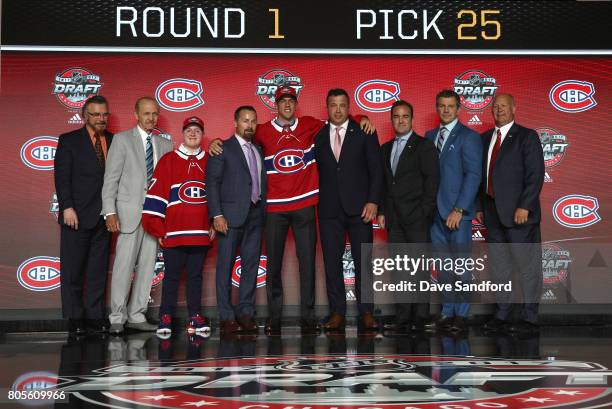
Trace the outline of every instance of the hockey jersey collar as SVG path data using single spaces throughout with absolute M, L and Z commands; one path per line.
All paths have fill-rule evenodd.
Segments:
M 281 132 L 283 131 L 283 127 L 277 124 L 276 117 L 275 119 L 271 121 L 272 126 L 279 132 Z M 299 120 L 300 119 L 296 117 L 294 123 L 289 127 L 291 131 L 295 131 L 296 127 L 297 128 Z
M 181 144 L 175 151 L 179 157 L 180 157 L 186 160 L 189 159 L 189 156 L 193 156 L 189 154 L 187 149 L 185 148 L 183 144 Z M 196 159 L 201 160 L 205 155 L 205 153 L 200 147 L 195 155 Z

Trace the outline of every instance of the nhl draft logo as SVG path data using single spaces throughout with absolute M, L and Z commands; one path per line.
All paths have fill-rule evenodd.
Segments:
M 553 215 L 556 221 L 563 226 L 570 228 L 582 228 L 590 226 L 602 220 L 597 211 L 599 207 L 598 199 L 596 197 L 580 195 L 567 195 L 557 200 L 553 206 Z
M 49 209 L 49 213 L 53 214 L 54 215 L 56 220 L 58 219 L 59 209 L 59 204 L 56 192 L 53 192 L 52 195 L 50 202 Z
M 603 407 L 610 403 L 611 389 L 607 383 L 612 371 L 596 363 L 560 360 L 491 358 L 455 356 L 357 354 L 353 355 L 307 355 L 263 356 L 227 359 L 203 359 L 175 362 L 135 361 L 98 369 L 91 373 L 63 376 L 59 379 L 57 388 L 77 399 L 111 408 L 131 408 L 136 407 L 159 408 L 211 407 L 241 409 L 471 409 L 500 408 Z
M 260 288 L 266 285 L 267 256 L 261 255 L 257 275 L 256 284 L 256 288 Z M 232 269 L 231 279 L 233 287 L 239 287 L 240 283 L 242 270 L 241 261 L 241 257 L 237 255 L 235 263 Z
M 485 225 L 480 223 L 477 219 L 473 219 L 472 222 L 472 241 L 485 241 L 486 232 L 486 228 Z
M 201 204 L 206 204 L 207 202 L 205 183 L 200 181 L 194 180 L 190 180 L 180 185 L 178 189 L 178 196 L 181 201 L 188 204 L 198 205 Z
M 491 103 L 496 91 L 499 87 L 496 83 L 496 79 L 478 70 L 469 70 L 457 76 L 454 80 L 454 90 L 460 97 L 460 101 L 461 105 L 468 110 L 473 111 L 482 110 Z
M 30 258 L 21 263 L 16 272 L 18 282 L 23 287 L 32 291 L 48 291 L 60 287 L 60 259 L 57 257 L 48 257 L 42 256 Z
M 165 272 L 165 266 L 164 261 L 163 252 L 160 248 L 157 253 L 156 260 L 154 268 L 154 275 L 152 283 L 152 288 L 157 287 L 163 280 Z
M 552 105 L 558 110 L 569 113 L 583 112 L 596 106 L 598 104 L 593 97 L 596 89 L 592 83 L 584 81 L 569 80 L 560 82 L 553 86 L 549 94 L 549 98 Z
M 53 87 L 53 94 L 57 96 L 58 101 L 71 110 L 80 110 L 83 106 L 88 98 L 98 94 L 103 84 L 100 81 L 100 77 L 89 70 L 84 68 L 74 67 L 76 68 L 69 68 L 56 75 Z
M 30 168 L 37 170 L 54 170 L 54 159 L 58 143 L 58 138 L 51 136 L 40 136 L 28 140 L 22 147 L 20 151 L 20 156 L 23 163 Z
M 355 91 L 354 98 L 359 107 L 370 112 L 385 112 L 390 110 L 394 102 L 399 100 L 400 87 L 398 82 L 391 81 L 374 79 L 376 80 L 372 80 L 366 81 L 360 84 Z
M 536 131 L 538 133 L 544 154 L 545 167 L 550 168 L 559 164 L 566 155 L 566 150 L 569 145 L 566 136 L 561 134 L 552 128 L 545 127 L 543 128 L 537 128 Z
M 265 105 L 272 110 L 276 110 L 275 99 L 275 93 L 278 88 L 282 86 L 289 86 L 295 89 L 298 96 L 303 87 L 300 78 L 287 70 L 281 69 L 274 69 L 267 72 L 258 78 L 256 89 L 256 94 Z
M 571 261 L 570 252 L 553 243 L 544 243 L 542 246 L 542 256 L 543 280 L 544 284 L 554 284 L 566 281 L 568 274 Z
M 155 92 L 155 97 L 160 106 L 167 110 L 175 112 L 182 112 L 192 110 L 204 104 L 204 101 L 201 95 L 203 91 L 202 83 L 200 81 L 181 78 L 175 78 L 162 82 L 157 88 Z

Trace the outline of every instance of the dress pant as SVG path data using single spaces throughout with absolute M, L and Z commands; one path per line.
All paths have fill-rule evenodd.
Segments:
M 144 231 L 140 223 L 133 233 L 119 233 L 116 244 L 116 251 L 111 280 L 111 311 L 109 318 L 111 324 L 123 324 L 127 321 L 134 323 L 146 322 L 145 314 L 147 310 L 153 278 L 158 245 L 157 239 Z
M 418 257 L 427 250 L 425 245 L 431 242 L 430 235 L 430 228 L 431 224 L 429 219 L 422 218 L 411 223 L 403 223 L 398 214 L 396 212 L 392 218 L 394 222 L 388 226 L 388 242 L 399 244 L 405 243 L 412 244 L 411 249 L 415 250 L 415 254 L 407 256 Z M 426 293 L 414 293 L 415 299 L 410 302 L 406 302 L 407 294 L 396 294 L 396 322 L 403 324 L 409 323 L 413 321 L 422 321 L 428 318 L 429 314 L 429 295 Z M 410 280 L 417 283 L 420 281 L 430 281 L 430 271 L 418 270 Z M 417 244 L 423 244 L 422 249 Z M 391 255 L 395 257 L 396 253 Z M 403 277 L 396 277 L 400 279 Z
M 160 317 L 165 314 L 174 315 L 177 303 L 178 290 L 181 272 L 185 269 L 186 275 L 186 293 L 188 312 L 190 317 L 201 312 L 202 282 L 203 266 L 209 246 L 182 246 L 163 248 L 164 262 L 165 266 L 160 309 L 159 313 Z
M 238 316 L 245 315 L 253 317 L 255 312 L 256 283 L 261 253 L 262 230 L 264 221 L 261 207 L 265 205 L 260 200 L 257 205 L 252 205 L 246 220 L 242 226 L 229 228 L 227 234 L 217 234 L 218 246 L 216 272 L 216 294 L 220 320 L 233 320 Z M 238 248 L 241 259 L 241 271 L 239 291 L 239 305 L 234 309 L 231 300 L 231 275 Z
M 513 280 L 513 293 L 501 292 L 497 292 L 497 307 L 496 318 L 509 321 L 512 317 L 513 304 L 520 309 L 520 319 L 536 324 L 538 320 L 539 302 L 541 296 L 543 279 L 541 245 L 540 223 L 518 225 L 511 227 L 505 227 L 499 219 L 494 199 L 487 196 L 485 200 L 485 224 L 487 228 L 487 236 L 489 264 L 493 281 L 497 283 L 506 283 Z M 513 294 L 517 289 L 517 284 L 522 291 L 523 303 L 513 303 Z
M 288 212 L 272 212 L 267 214 L 265 234 L 266 242 L 267 267 L 266 286 L 269 318 L 273 320 L 282 318 L 283 296 L 282 267 L 285 247 L 289 228 L 292 229 L 296 250 L 299 268 L 301 318 L 306 319 L 312 319 L 316 316 L 314 312 L 315 294 L 316 225 L 315 206 L 311 206 Z
M 109 248 L 111 235 L 106 228 L 104 220 L 101 216 L 97 224 L 91 229 L 80 226 L 77 231 L 65 225 L 61 225 L 60 247 L 61 291 L 62 309 L 63 317 L 70 319 L 103 319 L 106 313 L 105 308 L 105 297 L 108 269 Z
M 344 283 L 343 266 L 342 260 L 345 248 L 345 241 L 347 232 L 351 248 L 351 252 L 355 268 L 355 293 L 360 314 L 367 312 L 373 312 L 373 302 L 362 302 L 362 266 L 369 266 L 371 262 L 371 250 L 362 255 L 362 244 L 373 244 L 373 232 L 371 223 L 364 223 L 359 215 L 355 216 L 349 216 L 341 209 L 335 218 L 319 218 L 319 224 L 326 279 L 327 294 L 330 313 L 335 313 L 346 316 L 346 291 Z M 368 294 L 367 299 L 372 300 L 374 295 Z M 370 274 L 370 269 L 366 267 L 365 274 Z M 364 280 L 368 283 L 372 280 Z M 371 287 L 367 290 L 372 291 Z

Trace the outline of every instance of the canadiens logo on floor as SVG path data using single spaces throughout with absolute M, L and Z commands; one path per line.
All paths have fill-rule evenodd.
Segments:
M 294 356 L 196 360 L 184 362 L 165 362 L 161 364 L 143 361 L 112 366 L 75 376 L 62 376 L 57 389 L 69 392 L 76 398 L 105 407 L 120 408 L 142 407 L 163 408 L 214 407 L 227 409 L 457 409 L 496 408 L 519 408 L 584 407 L 586 401 L 590 407 L 602 407 L 610 403 L 612 388 L 608 387 L 608 378 L 612 372 L 596 363 L 556 360 L 485 358 L 457 356 L 383 355 Z
M 60 258 L 56 257 L 39 256 L 30 258 L 21 263 L 17 270 L 17 279 L 20 285 L 29 290 L 36 291 L 48 291 L 60 287 Z
M 192 110 L 204 104 L 204 101 L 201 95 L 203 91 L 202 83 L 200 81 L 181 78 L 175 78 L 162 82 L 157 88 L 155 92 L 155 96 L 158 103 L 167 110 L 175 112 L 180 112 Z
M 20 151 L 20 156 L 23 163 L 30 168 L 37 170 L 54 170 L 54 159 L 58 144 L 58 138 L 51 136 L 39 136 L 31 139 L 24 143 Z
M 262 255 L 260 258 L 256 282 L 257 289 L 266 285 L 267 256 Z M 235 263 L 232 270 L 231 278 L 232 284 L 235 288 L 240 286 L 242 271 L 242 264 L 241 257 L 237 255 Z

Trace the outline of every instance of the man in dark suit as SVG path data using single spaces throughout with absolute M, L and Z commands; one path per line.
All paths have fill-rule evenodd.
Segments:
M 54 177 L 59 206 L 59 214 L 58 221 L 61 226 L 60 244 L 61 276 L 61 295 L 63 316 L 69 320 L 69 333 L 84 333 L 86 327 L 94 331 L 104 331 L 108 330 L 105 318 L 105 294 L 107 277 L 110 237 L 101 214 L 102 206 L 101 191 L 103 183 L 106 155 L 112 141 L 112 134 L 106 130 L 109 113 L 106 99 L 101 96 L 94 96 L 86 101 L 82 109 L 82 115 L 85 121 L 85 127 L 60 136 L 55 158 L 55 172 Z
M 522 291 L 522 301 L 520 305 L 520 319 L 510 326 L 513 293 L 498 293 L 498 302 L 495 317 L 485 324 L 485 329 L 494 331 L 506 329 L 512 332 L 529 332 L 537 330 L 538 312 L 542 286 L 541 249 L 541 238 L 540 229 L 541 213 L 539 197 L 543 185 L 545 170 L 542 147 L 537 132 L 514 123 L 516 107 L 513 96 L 509 94 L 497 94 L 494 99 L 492 111 L 496 127 L 483 133 L 483 181 L 481 185 L 482 211 L 477 214 L 477 218 L 486 225 L 488 233 L 489 257 L 491 274 L 494 281 L 505 283 L 512 279 L 512 274 L 518 272 L 518 281 L 514 281 L 514 287 L 520 287 Z
M 241 106 L 234 112 L 235 134 L 224 142 L 222 154 L 209 157 L 206 172 L 206 186 L 208 201 L 209 217 L 212 218 L 215 230 L 219 233 L 216 273 L 216 293 L 221 325 L 221 332 L 225 334 L 240 332 L 257 332 L 257 325 L 255 319 L 255 299 L 256 281 L 261 251 L 261 243 L 264 223 L 267 186 L 263 155 L 260 148 L 252 143 L 257 125 L 256 110 L 250 106 Z M 238 247 L 240 247 L 241 265 L 241 275 L 239 293 L 239 304 L 235 309 L 231 303 L 231 273 Z
M 385 190 L 382 209 L 379 211 L 378 222 L 380 226 L 388 229 L 388 241 L 392 244 L 410 243 L 419 245 L 430 242 L 430 228 L 436 208 L 436 197 L 440 177 L 438 153 L 432 141 L 423 138 L 415 133 L 412 128 L 413 108 L 411 104 L 400 99 L 392 105 L 391 118 L 396 137 L 382 146 Z M 388 327 L 399 331 L 411 328 L 422 329 L 429 314 L 429 306 L 427 294 L 414 294 L 418 298 L 408 299 L 411 295 L 398 293 L 396 300 L 396 319 Z M 429 281 L 429 271 L 416 271 L 412 280 Z M 419 257 L 422 253 L 419 246 L 411 246 L 410 250 L 416 252 L 407 256 Z
M 475 216 L 475 204 L 478 195 L 481 179 L 482 142 L 479 134 L 459 122 L 460 98 L 454 90 L 443 90 L 436 95 L 436 108 L 440 121 L 440 126 L 426 132 L 425 137 L 434 143 L 439 153 L 440 169 L 440 184 L 437 194 L 437 210 L 434 214 L 431 229 L 431 237 L 436 255 L 440 257 L 465 258 L 471 255 L 472 236 L 471 232 L 472 220 Z M 467 328 L 467 320 L 470 304 L 466 294 L 450 291 L 444 293 L 441 316 L 427 324 L 428 329 L 450 329 L 454 331 L 461 331 Z M 471 273 L 457 274 L 451 270 L 441 269 L 438 273 L 439 280 L 444 283 L 454 284 L 456 281 L 471 282 Z
M 346 294 L 343 275 L 342 261 L 345 245 L 345 237 L 348 232 L 355 269 L 355 290 L 360 316 L 360 327 L 365 330 L 376 330 L 378 326 L 373 317 L 373 303 L 369 302 L 362 302 L 361 285 L 362 266 L 369 265 L 368 257 L 361 254 L 361 244 L 373 242 L 372 220 L 376 217 L 382 189 L 382 174 L 379 143 L 376 133 L 367 135 L 357 123 L 349 119 L 349 96 L 343 89 L 331 89 L 327 96 L 327 108 L 330 122 L 320 130 L 315 139 L 315 156 L 319 173 L 319 196 L 318 213 L 321 241 L 325 267 L 327 292 L 330 311 L 330 319 L 325 325 L 326 330 L 339 331 L 344 330 L 346 310 Z

